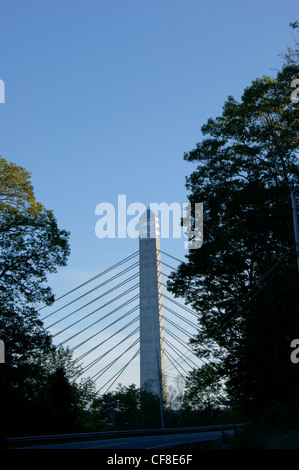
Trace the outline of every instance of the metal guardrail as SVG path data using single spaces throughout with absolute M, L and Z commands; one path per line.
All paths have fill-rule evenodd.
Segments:
M 78 438 L 82 439 L 89 438 L 107 438 L 134 435 L 138 436 L 143 435 L 171 434 L 176 433 L 183 433 L 211 431 L 221 431 L 239 429 L 248 426 L 248 422 L 244 424 L 233 424 L 217 425 L 196 427 L 182 428 L 149 429 L 137 430 L 111 431 L 82 433 L 62 434 L 48 435 L 32 436 L 14 437 L 6 438 L 7 444 L 45 441 L 70 439 L 74 439 Z

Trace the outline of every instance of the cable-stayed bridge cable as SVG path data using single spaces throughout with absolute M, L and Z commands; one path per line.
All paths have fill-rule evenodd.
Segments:
M 176 350 L 165 337 L 164 340 L 167 345 L 168 343 L 168 345 L 175 353 L 176 354 L 181 358 L 181 353 Z M 181 365 L 180 366 L 184 371 L 187 375 L 187 373 Z
M 49 329 L 78 312 L 83 309 L 102 298 L 131 281 L 138 277 L 139 274 L 135 274 L 126 280 L 122 282 L 116 286 L 110 289 L 81 307 L 61 318 L 47 327 L 47 329 Z
M 189 347 L 183 342 L 175 335 L 169 330 L 166 328 L 164 328 L 166 332 L 167 333 L 171 335 L 178 343 L 185 347 L 188 351 L 189 353 L 190 351 L 193 357 L 195 355 L 193 351 L 192 351 L 190 347 Z M 191 359 L 185 355 L 186 361 L 187 363 L 187 359 L 191 363 L 196 367 L 198 367 L 198 365 Z M 203 363 L 206 360 L 201 359 Z M 181 356 L 180 358 L 182 359 Z
M 185 382 L 185 376 L 182 375 L 182 374 L 173 362 L 169 355 L 169 353 L 165 351 L 165 354 L 168 359 L 171 363 L 172 367 L 174 367 L 176 369 L 178 373 L 183 379 Z M 165 368 L 164 370 L 164 375 L 165 373 Z
M 77 361 L 81 360 L 86 357 L 92 352 L 94 351 L 122 331 L 123 331 L 133 324 L 138 320 L 138 317 L 134 318 L 136 319 L 131 320 L 131 321 L 109 337 L 104 340 L 100 343 L 95 346 L 86 352 L 81 355 L 77 360 Z
M 107 365 L 105 366 L 99 371 L 91 377 L 91 380 L 97 380 L 109 370 L 109 368 L 113 366 L 122 356 L 140 342 L 140 340 L 138 337 L 129 347 L 116 358 Z
M 109 283 L 113 281 L 119 277 L 125 274 L 139 265 L 139 262 L 138 262 L 127 268 L 121 272 L 105 281 L 101 284 L 92 289 L 85 293 L 68 303 L 59 308 L 53 312 L 52 312 L 46 316 L 41 319 L 43 321 L 47 319 L 56 313 L 67 307 L 93 292 L 103 287 Z
M 184 334 L 190 338 L 195 335 L 193 333 L 189 332 L 179 325 L 178 325 L 163 314 L 163 320 L 165 320 L 180 331 L 180 332 Z
M 179 318 L 180 319 L 193 328 L 196 328 L 198 331 L 198 326 L 193 323 L 189 320 L 176 312 L 164 304 L 158 304 L 168 311 Z
M 115 345 L 109 350 L 104 353 L 99 357 L 86 366 L 82 369 L 82 373 L 84 373 L 92 367 L 104 357 L 117 347 L 128 339 L 132 336 L 138 332 L 139 328 L 138 326 L 136 329 L 124 338 L 117 344 Z M 83 359 L 87 354 L 84 354 L 77 359 L 73 362 L 76 362 Z
M 115 359 L 105 366 L 99 371 L 91 377 L 90 376 L 90 380 L 96 380 L 108 370 L 114 363 L 128 351 L 137 344 L 140 340 L 141 339 L 137 338 L 134 343 L 130 346 Z M 82 375 L 95 364 L 90 363 L 89 365 L 82 370 L 80 372 L 76 377 L 74 380 L 75 381 L 78 377 Z M 100 360 L 108 354 L 111 350 L 115 348 L 115 347 L 108 351 L 107 352 L 97 359 Z M 132 333 L 127 337 L 127 338 L 133 335 L 132 334 Z
M 62 299 L 63 298 L 81 288 L 93 281 L 106 274 L 112 270 L 115 269 L 125 263 L 132 259 L 139 254 L 138 250 L 131 255 L 107 269 L 85 282 L 75 288 L 64 294 L 56 299 L 55 298 L 55 302 Z M 37 310 L 38 312 L 47 307 L 49 306 L 47 305 L 44 306 Z
M 84 344 L 100 334 L 104 331 L 125 318 L 134 312 L 139 308 L 139 305 L 127 312 L 120 317 L 116 320 L 105 327 L 80 343 L 70 349 L 70 352 L 72 352 L 83 345 Z M 95 324 L 96 323 L 104 319 L 106 317 L 103 317 L 92 325 L 91 325 L 86 328 L 89 328 Z M 115 309 L 114 311 L 109 314 L 107 315 L 109 315 L 114 312 L 119 310 L 120 309 Z M 73 335 L 72 337 L 67 340 L 68 341 L 77 335 Z M 86 330 L 85 329 L 80 332 L 81 333 Z M 63 344 L 63 342 L 59 344 Z
M 185 262 L 181 260 L 171 255 L 170 255 L 167 253 L 161 250 L 156 249 L 158 250 L 157 251 L 175 260 L 176 261 L 178 261 L 179 263 L 183 263 Z
M 176 305 L 182 308 L 194 316 L 198 319 L 200 317 L 195 312 L 184 305 L 182 305 L 178 302 L 166 295 L 162 293 L 162 296 L 168 300 L 172 302 Z M 161 283 L 163 286 L 167 288 L 167 286 L 163 283 Z
M 138 350 L 123 368 L 122 368 L 120 372 L 116 374 L 103 386 L 97 391 L 97 393 L 101 392 L 99 391 L 106 387 L 111 380 L 117 375 L 116 379 L 112 383 L 106 391 L 106 393 L 108 392 L 111 387 L 124 371 L 133 360 L 137 357 L 140 352 L 140 350 Z
M 132 361 L 139 355 L 140 351 L 140 349 L 139 349 L 128 362 L 121 370 L 115 379 L 112 383 L 108 388 L 106 391 L 106 393 L 107 393 L 116 381 L 122 374 Z
M 178 270 L 172 266 L 169 265 L 161 260 L 161 264 L 162 264 L 167 267 L 173 270 L 174 271 Z
M 173 326 L 179 330 L 187 336 L 189 337 L 189 339 L 194 335 L 189 332 L 179 325 L 178 325 L 172 321 L 164 315 L 163 314 L 164 321 L 165 319 L 167 323 L 168 322 Z M 212 353 L 211 349 L 210 349 L 204 345 L 200 344 L 200 348 L 201 347 L 211 354 L 213 354 Z M 191 354 L 196 355 L 194 352 Z
M 161 271 L 158 271 L 158 274 L 160 274 L 168 278 L 170 278 L 168 277 L 170 276 L 165 273 Z
M 114 298 L 105 304 L 86 315 L 67 327 L 57 333 L 52 336 L 55 337 L 62 333 L 68 329 L 74 326 L 85 319 L 90 316 L 107 306 L 123 297 L 134 290 L 140 285 L 138 284 L 135 285 L 123 293 Z
M 186 370 L 182 367 L 170 353 L 170 352 L 165 350 L 165 354 L 169 359 L 169 357 L 172 358 L 172 359 L 184 372 L 186 376 L 188 374 Z M 175 365 L 176 370 L 180 373 L 177 367 Z M 182 376 L 184 379 L 185 381 L 185 378 L 186 377 Z M 172 362 L 172 361 L 170 362 L 174 365 Z M 177 354 L 176 350 L 175 353 Z M 182 375 L 181 373 L 180 375 Z
M 78 332 L 77 332 L 70 337 L 60 343 L 59 346 L 63 345 L 64 344 L 85 331 L 90 328 L 107 318 L 124 307 L 128 305 L 139 298 L 139 295 L 137 295 L 132 298 L 124 303 L 119 307 L 116 308 L 99 319 L 98 319 L 91 324 L 84 328 Z M 82 344 L 87 341 L 83 341 L 85 342 L 81 343 L 72 349 L 74 350 Z M 98 332 L 93 336 L 89 338 L 88 339 L 88 340 L 97 335 L 100 332 Z M 110 324 L 105 328 L 107 328 L 112 325 Z M 115 320 L 118 321 L 120 320 Z
M 194 352 L 184 343 L 180 341 L 180 340 L 177 336 L 172 334 L 166 327 L 165 331 L 173 337 L 178 342 L 183 346 L 190 352 L 191 350 L 191 354 L 187 355 L 186 353 L 181 353 L 183 352 L 178 353 L 170 344 L 164 337 L 164 339 L 166 342 L 179 356 L 180 361 L 183 362 L 188 363 L 188 361 L 194 366 L 197 368 L 199 366 L 189 357 L 191 357 L 195 356 Z M 207 358 L 199 358 L 199 360 L 203 362 L 213 368 L 215 368 L 205 359 Z M 176 364 L 180 364 L 178 360 Z M 190 364 L 188 364 L 189 366 L 190 368 Z

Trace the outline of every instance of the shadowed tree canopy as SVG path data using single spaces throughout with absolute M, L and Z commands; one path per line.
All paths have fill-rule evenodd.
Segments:
M 293 21 L 295 22 L 291 22 L 289 26 L 291 27 L 294 33 L 296 33 L 296 36 L 294 36 L 294 46 L 292 47 L 289 46 L 284 54 L 281 54 L 284 60 L 284 63 L 288 65 L 292 65 L 297 66 L 299 65 L 299 42 L 298 38 L 299 30 L 299 21 Z
M 134 383 L 126 387 L 119 384 L 115 392 L 107 392 L 100 396 L 94 399 L 93 406 L 93 413 L 98 416 L 97 420 L 98 424 L 109 429 L 113 428 L 114 430 L 125 429 L 152 428 L 160 427 L 160 415 L 159 398 L 148 391 L 137 388 Z
M 29 174 L 25 169 L 0 158 L 0 303 L 7 305 L 20 305 L 39 302 L 51 303 L 54 299 L 50 288 L 46 286 L 47 274 L 56 272 L 58 266 L 65 266 L 69 251 L 68 239 L 69 235 L 65 230 L 59 229 L 52 211 L 46 210 L 41 203 L 36 202 Z
M 298 389 L 298 373 L 289 361 L 290 343 L 299 327 L 298 285 L 290 192 L 299 182 L 298 152 L 299 146 L 299 108 L 291 100 L 291 81 L 299 77 L 299 66 L 287 65 L 273 78 L 265 76 L 255 80 L 245 90 L 239 102 L 230 95 L 224 105 L 222 115 L 207 122 L 202 128 L 203 140 L 197 144 L 196 148 L 185 154 L 185 160 L 195 164 L 196 168 L 187 178 L 188 199 L 193 204 L 202 201 L 204 208 L 203 246 L 199 249 L 190 251 L 176 273 L 172 273 L 168 286 L 176 296 L 182 296 L 198 312 L 200 331 L 193 345 L 198 355 L 210 360 L 212 365 L 208 383 L 212 388 L 212 380 L 224 383 L 230 396 L 246 405 L 262 406 L 274 400 L 287 400 L 291 390 Z M 198 387 L 198 400 L 202 397 L 208 370 L 204 367 L 201 374 L 200 370 L 190 374 L 188 381 L 189 393 L 194 404 L 196 387 Z
M 25 432 L 39 420 L 37 411 L 40 392 L 47 382 L 49 374 L 53 374 L 56 369 L 55 361 L 58 353 L 52 342 L 50 334 L 45 331 L 36 310 L 36 303 L 50 303 L 55 299 L 47 282 L 47 275 L 56 271 L 58 267 L 65 266 L 69 253 L 68 232 L 59 228 L 52 211 L 45 209 L 43 205 L 36 201 L 31 180 L 31 175 L 23 168 L 0 157 L 0 338 L 5 342 L 5 362 L 1 368 L 0 400 L 2 423 L 2 432 Z M 66 360 L 61 362 L 65 366 Z

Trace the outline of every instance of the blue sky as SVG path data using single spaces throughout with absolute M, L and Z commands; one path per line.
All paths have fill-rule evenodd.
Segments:
M 147 205 L 151 202 L 188 202 L 184 177 L 192 171 L 193 166 L 183 161 L 184 152 L 192 149 L 201 138 L 200 128 L 208 118 L 218 116 L 228 95 L 239 99 L 243 91 L 256 77 L 275 74 L 281 65 L 280 53 L 294 43 L 289 23 L 298 19 L 298 2 L 294 0 L 250 0 L 204 1 L 200 0 L 0 0 L 0 77 L 6 85 L 5 104 L 0 104 L 0 154 L 9 161 L 15 162 L 30 171 L 37 199 L 54 212 L 60 227 L 70 231 L 71 254 L 68 265 L 50 278 L 55 294 L 59 295 L 137 250 L 138 241 L 130 239 L 98 239 L 95 234 L 95 207 L 102 202 L 117 203 L 118 194 L 126 194 L 128 204 L 138 201 Z M 185 253 L 184 239 L 160 241 L 162 249 L 182 259 Z

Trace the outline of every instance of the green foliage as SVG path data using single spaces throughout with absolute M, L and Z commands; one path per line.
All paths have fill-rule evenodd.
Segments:
M 69 351 L 53 346 L 51 337 L 44 329 L 34 309 L 24 307 L 21 312 L 1 310 L 0 321 L 0 337 L 5 339 L 6 352 L 5 357 L 5 363 L 1 365 L 0 388 L 0 410 L 2 426 L 0 431 L 6 436 L 67 432 L 81 430 L 94 393 L 94 386 L 88 379 L 82 380 L 78 385 L 74 380 L 80 371 L 78 366 L 74 366 Z
M 299 65 L 299 42 L 298 37 L 299 29 L 299 21 L 295 21 L 289 25 L 292 29 L 294 31 L 297 33 L 297 38 L 295 37 L 294 36 L 294 41 L 295 45 L 292 49 L 292 47 L 287 47 L 287 49 L 285 53 L 280 55 L 283 57 L 285 65 Z
M 72 380 L 78 376 L 79 370 L 74 365 L 69 351 L 54 346 L 50 334 L 46 332 L 35 308 L 38 302 L 49 303 L 53 302 L 53 295 L 46 283 L 48 274 L 56 271 L 57 267 L 65 265 L 69 254 L 68 233 L 58 228 L 56 220 L 53 214 L 36 201 L 29 173 L 23 168 L 0 157 L 0 338 L 5 342 L 5 364 L 1 364 L 0 396 L 1 433 L 7 436 L 53 432 L 67 432 L 77 429 L 78 424 L 86 414 L 94 391 L 90 380 L 84 380 L 77 384 Z
M 231 97 L 227 99 L 221 116 L 210 120 L 202 127 L 203 139 L 194 149 L 185 154 L 185 159 L 198 165 L 187 179 L 190 203 L 204 202 L 204 244 L 199 250 L 189 250 L 186 261 L 180 265 L 177 273 L 172 273 L 168 288 L 177 296 L 182 296 L 198 312 L 200 331 L 192 344 L 198 356 L 212 362 L 211 371 L 207 365 L 189 375 L 187 396 L 194 407 L 199 406 L 211 396 L 217 397 L 220 387 L 235 402 L 256 411 L 272 400 L 285 400 L 298 385 L 298 374 L 290 360 L 290 343 L 299 327 L 298 285 L 290 194 L 292 187 L 299 182 L 298 150 L 299 142 L 298 107 L 290 100 L 292 79 L 299 77 L 299 66 L 289 65 L 278 72 L 275 78 L 265 77 L 255 80 L 244 92 L 240 102 Z
M 147 391 L 136 388 L 135 384 L 126 387 L 119 384 L 115 392 L 108 392 L 94 399 L 92 407 L 93 421 L 97 423 L 98 427 L 97 429 L 116 430 L 126 429 L 130 430 L 134 429 L 161 428 L 159 398 Z
M 65 266 L 70 251 L 68 241 L 69 233 L 58 228 L 57 222 L 52 212 L 44 208 L 41 204 L 36 202 L 30 180 L 30 174 L 20 167 L 1 158 L 0 165 L 0 304 L 21 305 L 31 303 L 44 302 L 49 303 L 54 302 L 50 287 L 46 286 L 47 274 L 56 272 L 58 266 Z
M 208 364 L 204 364 L 200 369 L 195 369 L 189 373 L 186 382 L 186 390 L 183 403 L 185 407 L 188 406 L 195 410 L 199 410 L 217 408 L 222 406 L 226 403 L 221 384 L 218 379 L 219 377 L 219 370 L 216 366 L 212 367 Z
M 30 180 L 31 174 L 21 167 L 16 165 L 15 163 L 8 163 L 5 159 L 0 157 L 0 209 L 2 213 L 6 209 L 11 213 L 21 211 L 36 213 L 43 209 L 43 206 L 36 201 L 32 184 Z

